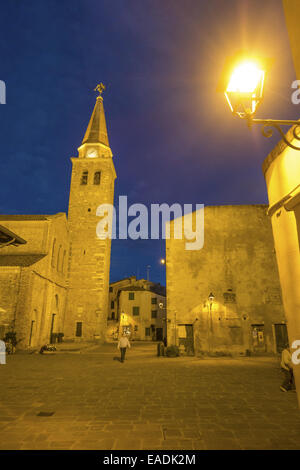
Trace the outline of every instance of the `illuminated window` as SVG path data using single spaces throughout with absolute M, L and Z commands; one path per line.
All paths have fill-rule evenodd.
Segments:
M 80 184 L 83 185 L 87 185 L 88 181 L 88 171 L 83 171 L 82 173 L 81 180 Z
M 94 185 L 100 185 L 101 172 L 99 171 L 98 171 L 94 173 Z
M 132 309 L 132 313 L 134 316 L 138 316 L 140 312 L 139 313 L 139 308 L 138 306 L 134 306 Z

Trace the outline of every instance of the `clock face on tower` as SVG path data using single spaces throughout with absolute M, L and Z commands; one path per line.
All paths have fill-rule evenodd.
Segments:
M 93 148 L 89 148 L 86 153 L 86 157 L 89 158 L 96 158 L 98 157 L 98 153 L 97 149 Z

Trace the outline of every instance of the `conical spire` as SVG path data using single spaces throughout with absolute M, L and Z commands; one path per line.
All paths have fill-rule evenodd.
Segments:
M 94 89 L 100 92 L 97 98 L 95 106 L 90 120 L 85 134 L 83 139 L 82 144 L 87 143 L 101 143 L 109 147 L 109 143 L 106 124 L 103 102 L 102 93 L 105 89 L 105 86 L 101 83 Z

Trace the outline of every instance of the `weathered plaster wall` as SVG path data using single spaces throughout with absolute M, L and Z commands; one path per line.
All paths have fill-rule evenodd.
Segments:
M 180 324 L 192 324 L 194 331 L 195 354 L 217 351 L 228 353 L 244 353 L 248 350 L 254 350 L 252 325 L 259 324 L 264 325 L 264 352 L 274 352 L 273 324 L 284 322 L 284 316 L 270 220 L 266 215 L 267 205 L 254 205 L 252 206 L 226 206 L 204 207 L 204 247 L 197 251 L 185 251 L 185 240 L 170 239 L 166 242 L 167 293 L 168 317 L 168 344 L 173 344 L 178 338 Z M 211 292 L 216 296 L 210 310 L 208 297 Z

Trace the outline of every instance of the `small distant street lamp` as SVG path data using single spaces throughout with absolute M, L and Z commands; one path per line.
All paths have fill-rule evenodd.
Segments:
M 161 260 L 160 258 L 160 264 L 165 265 L 166 261 L 163 257 Z
M 209 351 L 211 351 L 212 347 L 212 336 L 213 332 L 212 323 L 212 305 L 215 298 L 216 297 L 212 294 L 214 293 L 210 293 L 208 297 L 209 307 Z
M 208 297 L 209 304 L 210 320 L 210 329 L 212 332 L 212 305 L 215 298 L 216 297 L 212 294 L 214 293 L 210 293 Z
M 224 69 L 219 86 L 219 91 L 223 91 L 227 100 L 229 107 L 234 115 L 246 120 L 249 128 L 254 124 L 258 124 L 262 125 L 261 131 L 264 137 L 271 137 L 273 134 L 273 129 L 276 129 L 280 134 L 284 142 L 290 147 L 296 150 L 300 150 L 300 146 L 295 146 L 288 141 L 281 126 L 295 126 L 292 131 L 294 138 L 300 142 L 300 134 L 296 131 L 300 129 L 300 121 L 296 120 L 288 120 L 258 119 L 254 118 L 258 107 L 261 103 L 263 99 L 263 95 L 265 76 L 273 61 L 268 59 L 247 58 L 245 54 L 240 53 L 232 58 L 227 60 Z

